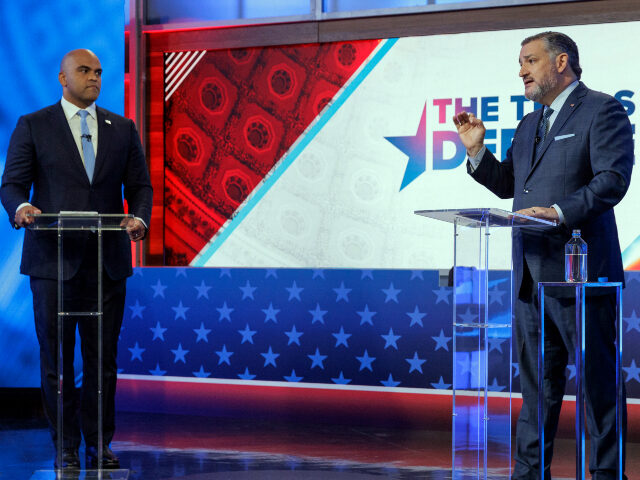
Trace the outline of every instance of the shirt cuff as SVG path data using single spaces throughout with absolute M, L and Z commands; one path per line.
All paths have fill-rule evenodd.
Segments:
M 21 204 L 16 208 L 15 214 L 16 213 L 22 208 L 26 206 L 30 206 L 32 205 L 28 202 L 25 202 Z
M 468 156 L 468 159 L 470 163 L 471 168 L 471 172 L 475 171 L 478 166 L 480 163 L 486 151 L 486 146 L 483 145 L 483 146 L 478 153 L 474 156 Z
M 565 219 L 563 213 L 561 209 L 557 204 L 553 204 L 551 207 L 555 209 L 557 213 L 559 218 L 558 222 L 559 224 L 563 224 L 565 223 Z
M 139 220 L 144 226 L 146 230 L 148 230 L 148 226 L 147 225 L 144 221 L 144 220 L 139 217 L 134 217 L 134 219 Z

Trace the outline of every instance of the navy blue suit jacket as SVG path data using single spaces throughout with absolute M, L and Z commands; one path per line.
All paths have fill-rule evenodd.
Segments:
M 581 81 L 567 99 L 554 122 L 537 157 L 533 159 L 536 133 L 542 114 L 542 108 L 525 116 L 517 127 L 512 143 L 503 162 L 499 162 L 488 150 L 475 171 L 469 170 L 473 178 L 484 185 L 501 198 L 514 198 L 513 211 L 535 206 L 548 207 L 556 203 L 564 214 L 565 224 L 551 230 L 513 229 L 513 261 L 516 293 L 520 291 L 525 259 L 535 285 L 540 281 L 553 282 L 564 281 L 564 245 L 570 238 L 572 229 L 581 229 L 583 239 L 588 243 L 588 281 L 596 281 L 600 277 L 606 277 L 611 281 L 623 281 L 623 267 L 613 207 L 623 198 L 629 186 L 633 163 L 633 148 L 632 131 L 628 117 L 622 105 L 611 96 L 590 90 Z M 562 289 L 569 297 L 575 293 Z M 556 296 L 565 296 L 557 291 Z
M 98 145 L 93 182 L 89 180 L 60 102 L 20 118 L 10 140 L 0 193 L 1 200 L 12 224 L 18 206 L 27 201 L 45 213 L 57 213 L 61 211 L 96 211 L 100 213 L 123 213 L 123 191 L 130 212 L 149 225 L 152 205 L 152 189 L 141 143 L 134 122 L 102 108 L 97 107 Z M 20 270 L 23 274 L 43 278 L 57 279 L 57 237 L 55 232 L 37 231 L 26 229 Z M 114 281 L 132 275 L 130 242 L 126 232 L 104 232 L 104 270 Z M 80 232 L 64 234 L 64 275 L 66 279 L 75 275 L 83 258 L 88 235 Z M 33 194 L 29 200 L 29 194 L 33 186 Z

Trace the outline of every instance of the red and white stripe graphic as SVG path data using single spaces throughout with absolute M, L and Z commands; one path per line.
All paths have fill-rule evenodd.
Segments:
M 187 77 L 189 74 L 206 53 L 205 49 L 200 51 L 195 51 L 173 52 L 165 54 L 164 69 L 165 101 L 167 101 Z

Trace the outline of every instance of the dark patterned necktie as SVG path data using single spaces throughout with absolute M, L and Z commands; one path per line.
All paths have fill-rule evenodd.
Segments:
M 536 139 L 535 158 L 538 157 L 546 138 L 549 128 L 549 118 L 553 113 L 553 109 L 548 107 L 544 107 L 545 109 L 543 115 L 539 124 Z

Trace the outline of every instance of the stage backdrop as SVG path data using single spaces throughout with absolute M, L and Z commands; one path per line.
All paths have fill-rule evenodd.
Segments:
M 511 200 L 500 200 L 466 175 L 465 153 L 450 119 L 461 108 L 475 113 L 487 124 L 487 144 L 500 158 L 505 154 L 519 120 L 537 106 L 524 98 L 518 63 L 520 40 L 543 29 L 519 30 L 257 49 L 169 53 L 165 55 L 165 233 L 166 260 L 173 265 L 244 267 L 414 268 L 429 269 L 449 268 L 452 263 L 451 230 L 412 214 L 415 209 L 461 208 L 478 206 L 510 208 Z M 564 27 L 560 29 L 574 38 L 580 48 L 584 82 L 591 88 L 612 94 L 623 103 L 634 127 L 637 122 L 638 69 L 626 60 L 627 52 L 619 47 L 621 39 L 633 39 L 640 31 L 640 23 L 628 23 Z M 636 268 L 640 259 L 636 205 L 640 199 L 640 187 L 635 170 L 630 192 L 616 209 L 626 269 Z M 496 248 L 495 265 L 507 268 L 507 245 Z
M 98 104 L 122 115 L 124 103 L 124 0 L 99 0 L 88 3 L 52 0 L 47 2 L 29 1 L 0 1 L 0 71 L 2 75 L 2 94 L 0 98 L 0 171 L 4 171 L 5 160 L 10 137 L 19 116 L 39 109 L 59 101 L 63 92 L 57 79 L 61 57 L 68 51 L 77 48 L 89 48 L 97 54 L 103 67 L 102 90 Z M 0 213 L 0 351 L 4 352 L 0 372 L 0 387 L 34 387 L 39 385 L 38 347 L 33 323 L 32 300 L 27 278 L 18 274 L 24 232 L 12 230 L 7 213 L 2 209 Z

